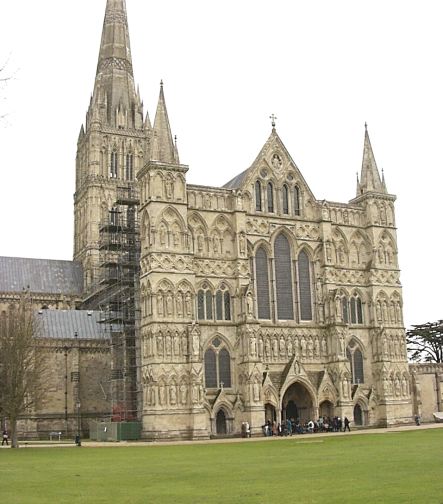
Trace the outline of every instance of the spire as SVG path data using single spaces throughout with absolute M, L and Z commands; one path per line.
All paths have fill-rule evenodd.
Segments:
M 360 182 L 357 186 L 357 196 L 367 192 L 376 192 L 387 193 L 386 188 L 382 182 L 379 173 L 372 148 L 366 122 L 365 125 L 365 132 L 363 156 L 361 173 Z
M 141 129 L 143 125 L 143 118 L 141 100 L 134 83 L 128 24 L 125 0 L 107 0 L 94 89 L 94 104 L 100 111 L 101 120 L 107 125 L 121 129 Z
M 178 153 L 174 144 L 169 121 L 165 100 L 163 86 L 163 81 L 161 81 L 160 88 L 160 93 L 153 128 L 153 136 L 151 156 L 151 160 L 172 164 L 179 164 Z

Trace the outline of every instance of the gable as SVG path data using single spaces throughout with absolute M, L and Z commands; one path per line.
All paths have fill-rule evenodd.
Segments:
M 277 187 L 281 187 L 285 183 L 289 185 L 297 185 L 302 192 L 305 193 L 305 199 L 315 201 L 315 198 L 304 178 L 274 128 L 271 134 L 253 163 L 250 168 L 239 174 L 222 187 L 233 189 L 241 189 L 250 191 L 256 180 L 261 180 L 263 184 L 271 182 Z

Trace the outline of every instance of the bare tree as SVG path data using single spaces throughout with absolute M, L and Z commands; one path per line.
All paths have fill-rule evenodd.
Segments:
M 8 61 L 9 63 L 8 59 L 5 63 L 1 64 L 0 69 L 0 90 L 4 88 L 6 86 L 9 81 L 13 79 L 13 74 L 7 73 Z M 5 118 L 7 114 L 3 111 L 3 107 L 1 107 L 0 110 L 0 121 L 4 119 Z M 1 101 L 5 100 L 5 96 L 0 96 Z
M 413 325 L 413 329 L 408 330 L 406 334 L 407 338 L 407 345 L 410 356 L 413 361 L 441 363 L 443 362 L 443 319 L 436 322 L 430 322 L 419 325 Z
M 0 409 L 1 415 L 9 420 L 11 443 L 12 448 L 18 448 L 17 429 L 17 423 L 20 417 L 28 412 L 41 400 L 43 393 L 43 385 L 47 371 L 44 351 L 39 346 L 38 336 L 40 328 L 32 307 L 32 303 L 28 294 L 24 293 L 21 297 L 18 307 L 9 309 L 1 318 L 0 323 Z

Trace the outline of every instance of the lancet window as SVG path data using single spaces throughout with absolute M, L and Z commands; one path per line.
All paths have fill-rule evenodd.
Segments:
M 133 162 L 134 158 L 132 153 L 130 153 L 126 155 L 126 170 L 125 177 L 126 175 L 126 180 L 131 181 L 133 180 Z
M 312 320 L 312 297 L 311 280 L 310 263 L 309 258 L 306 252 L 303 249 L 298 256 L 298 282 L 300 309 L 300 320 L 304 321 L 308 321 Z
M 264 248 L 260 247 L 257 251 L 255 261 L 256 284 L 257 288 L 257 301 L 258 319 L 270 319 L 270 294 L 268 256 Z
M 216 307 L 216 320 L 231 320 L 231 299 L 230 294 L 225 285 L 222 285 L 220 289 L 216 293 L 215 303 Z
M 118 176 L 118 155 L 116 151 L 113 151 L 111 154 L 110 171 L 110 177 L 113 178 L 117 178 Z
M 269 213 L 273 213 L 274 211 L 274 190 L 273 185 L 270 181 L 267 186 L 267 209 Z
M 288 187 L 287 185 L 283 185 L 282 190 L 282 210 L 283 214 L 289 214 L 289 192 Z
M 261 185 L 260 181 L 257 180 L 255 184 L 255 207 L 256 211 L 262 211 L 262 202 Z
M 213 314 L 212 293 L 208 286 L 204 286 L 203 289 L 200 289 L 197 294 L 197 312 L 199 320 L 213 320 Z
M 206 388 L 212 388 L 231 387 L 231 361 L 230 354 L 223 341 L 219 337 L 215 337 L 211 342 L 204 355 L 205 383 Z
M 288 240 L 284 234 L 280 234 L 275 241 L 274 249 L 275 269 L 276 292 L 277 308 L 277 318 L 280 320 L 294 320 L 293 301 L 293 292 L 292 269 L 290 247 Z
M 293 197 L 294 205 L 293 211 L 294 215 L 299 216 L 300 216 L 300 191 L 298 186 L 295 186 L 294 189 L 294 193 Z
M 350 364 L 352 376 L 352 383 L 357 384 L 364 383 L 364 375 L 363 356 L 361 350 L 355 342 L 353 342 L 347 347 L 346 354 L 347 358 Z

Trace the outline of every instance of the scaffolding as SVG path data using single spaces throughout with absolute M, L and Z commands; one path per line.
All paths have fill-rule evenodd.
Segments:
M 137 336 L 139 323 L 139 314 L 140 241 L 137 209 L 139 202 L 138 192 L 132 187 L 117 187 L 116 199 L 113 207 L 99 227 L 99 255 L 100 261 L 97 280 L 92 293 L 85 301 L 86 309 L 97 309 L 102 312 L 101 323 L 105 325 L 110 335 L 111 355 L 111 380 L 112 420 L 124 422 L 138 420 L 138 402 L 139 344 Z

